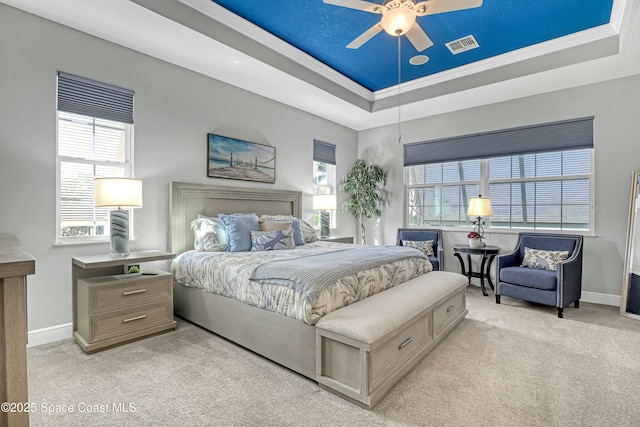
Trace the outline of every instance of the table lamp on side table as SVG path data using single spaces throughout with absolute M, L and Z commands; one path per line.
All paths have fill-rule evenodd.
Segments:
M 481 243 L 480 246 L 484 246 L 482 240 L 484 237 L 484 223 L 483 217 L 489 217 L 493 215 L 491 205 L 490 198 L 484 198 L 480 195 L 476 198 L 471 198 L 469 201 L 469 205 L 468 210 L 466 215 L 477 218 L 476 220 L 471 222 L 475 225 L 473 231 L 479 234 Z
M 329 211 L 337 209 L 337 195 L 313 195 L 313 211 L 320 211 L 321 237 L 325 237 L 329 236 L 330 225 L 329 216 Z
M 95 207 L 104 207 L 117 208 L 111 210 L 109 215 L 110 233 L 110 247 L 112 255 L 125 256 L 129 254 L 129 210 L 125 208 L 137 208 L 142 207 L 142 181 L 128 178 L 94 178 L 94 203 Z

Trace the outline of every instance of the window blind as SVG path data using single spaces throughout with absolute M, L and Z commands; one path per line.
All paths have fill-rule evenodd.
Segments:
M 474 159 L 574 149 L 593 148 L 593 116 L 582 118 L 508 129 L 406 144 L 404 146 L 404 166 L 408 166 Z
M 126 123 L 133 124 L 133 103 L 134 91 L 62 72 L 58 72 L 58 85 L 57 110 L 66 112 L 85 115 L 103 119 Z
M 336 146 L 333 144 L 320 141 L 314 139 L 313 154 L 313 160 L 319 162 L 328 163 L 326 164 L 336 165 L 336 156 L 335 154 L 336 150 Z

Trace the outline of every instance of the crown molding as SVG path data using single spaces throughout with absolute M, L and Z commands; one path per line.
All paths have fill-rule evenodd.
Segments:
M 601 26 L 586 30 L 503 54 L 432 75 L 413 80 L 400 85 L 400 93 L 406 93 L 460 78 L 467 77 L 486 71 L 535 58 L 539 58 L 549 54 L 594 42 L 619 34 L 612 24 L 606 24 Z M 374 101 L 397 96 L 398 92 L 398 85 L 397 85 L 374 92 Z
M 182 3 L 241 34 L 263 45 L 267 48 L 295 62 L 327 79 L 332 81 L 347 90 L 369 101 L 375 100 L 373 92 L 356 83 L 342 74 L 299 49 L 248 21 L 231 12 L 210 0 L 177 0 Z

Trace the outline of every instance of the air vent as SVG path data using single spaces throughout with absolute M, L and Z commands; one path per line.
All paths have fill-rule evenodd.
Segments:
M 451 51 L 454 55 L 462 52 L 474 49 L 480 47 L 473 35 L 470 35 L 465 37 L 446 43 L 447 48 Z

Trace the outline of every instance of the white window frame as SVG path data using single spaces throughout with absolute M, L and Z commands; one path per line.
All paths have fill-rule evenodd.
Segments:
M 125 127 L 125 137 L 124 162 L 118 162 L 94 160 L 59 155 L 59 133 L 60 111 L 56 111 L 56 142 L 55 146 L 56 164 L 56 236 L 55 245 L 98 243 L 109 242 L 109 230 L 108 223 L 105 227 L 105 234 L 101 235 L 75 236 L 62 236 L 61 201 L 61 171 L 63 162 L 82 164 L 88 164 L 96 166 L 115 166 L 124 168 L 124 173 L 123 177 L 129 178 L 133 178 L 133 134 L 133 124 L 123 123 Z M 133 209 L 129 209 L 130 227 L 129 225 L 130 240 L 134 240 L 135 236 L 134 232 Z
M 410 218 L 409 195 L 411 189 L 420 188 L 434 188 L 451 185 L 458 186 L 464 184 L 471 184 L 478 183 L 480 191 L 479 194 L 489 197 L 489 188 L 490 184 L 499 183 L 510 183 L 556 181 L 561 181 L 577 179 L 587 179 L 589 183 L 590 198 L 588 230 L 566 230 L 542 228 L 530 228 L 508 227 L 491 228 L 491 217 L 483 218 L 486 224 L 485 231 L 491 231 L 492 233 L 543 232 L 558 234 L 575 234 L 589 236 L 595 236 L 595 190 L 594 185 L 595 179 L 595 174 L 594 149 L 591 149 L 590 158 L 590 174 L 569 175 L 546 177 L 522 178 L 498 179 L 489 181 L 489 159 L 481 159 L 480 171 L 481 177 L 481 182 L 471 181 L 448 183 L 424 184 L 418 184 L 410 185 L 409 170 L 410 166 L 404 167 L 404 185 L 405 189 L 404 212 L 404 227 L 431 227 L 431 225 L 417 226 L 410 225 Z M 450 226 L 437 226 L 453 231 L 467 231 L 473 228 L 472 220 L 470 217 L 469 222 L 469 226 L 460 227 Z M 571 150 L 557 150 L 560 151 L 573 151 Z
M 313 170 L 315 170 L 315 164 L 318 163 L 325 164 L 329 172 L 327 180 L 329 184 L 319 184 L 313 183 L 313 194 L 330 194 L 334 195 L 337 194 L 337 170 L 336 165 L 324 162 L 316 161 L 314 160 Z M 337 216 L 335 211 L 329 211 L 330 225 L 330 229 L 334 229 L 337 228 Z M 313 229 L 320 230 L 320 226 L 319 215 L 314 214 L 319 211 L 314 211 Z M 319 189 L 325 189 L 325 192 L 318 192 Z
M 428 184 L 410 184 L 409 169 L 414 166 L 404 167 L 405 197 L 404 209 L 405 209 L 404 221 L 405 227 L 444 227 L 449 230 L 459 229 L 463 229 L 463 227 L 457 226 L 448 226 L 436 224 L 414 225 L 410 224 L 409 194 L 412 189 L 434 188 L 435 189 L 440 188 L 440 192 L 444 187 L 458 187 L 466 185 L 478 185 L 480 195 L 486 186 L 486 181 L 482 181 L 487 175 L 481 161 L 480 170 L 480 181 L 476 180 L 443 182 Z M 437 164 L 450 163 L 455 163 L 455 161 L 443 162 Z M 477 193 L 468 197 L 477 197 Z M 469 160 L 468 158 L 463 161 Z

